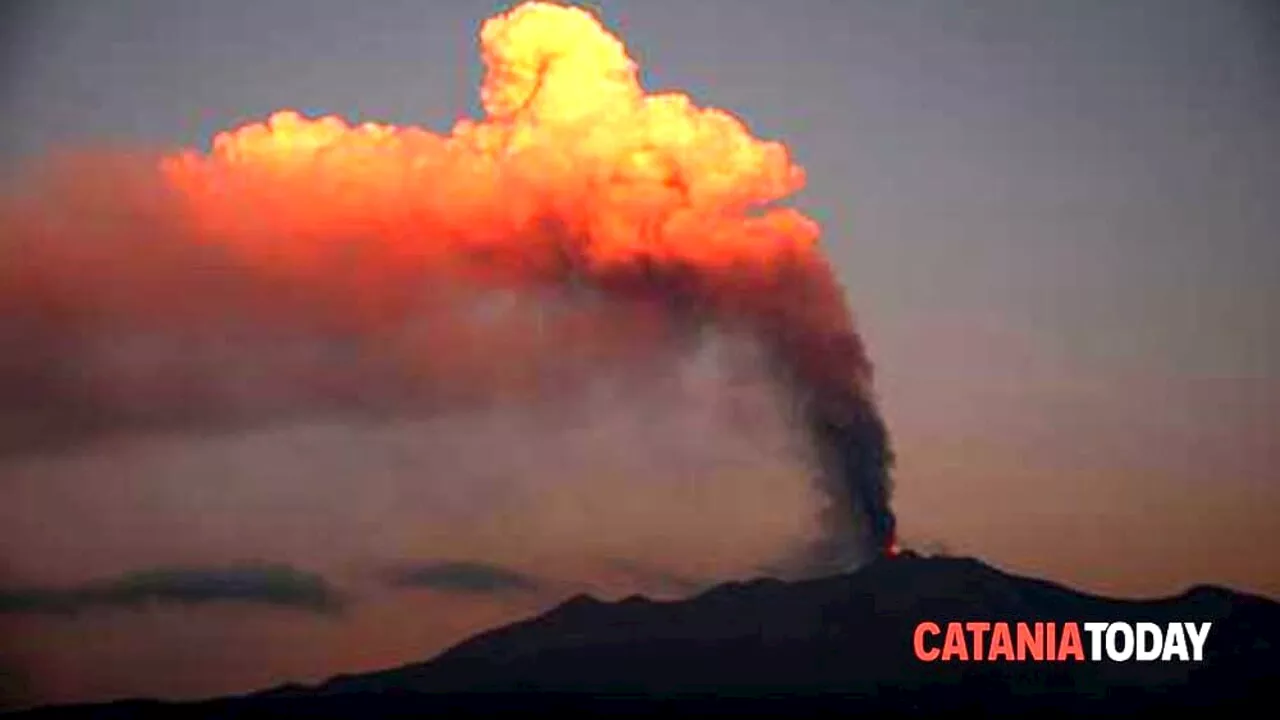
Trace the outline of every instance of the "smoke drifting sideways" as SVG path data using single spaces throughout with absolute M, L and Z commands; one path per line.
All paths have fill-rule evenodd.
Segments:
M 213 138 L 212 148 L 153 156 L 77 153 L 51 162 L 6 194 L 0 213 L 0 456 L 0 472 L 31 486 L 39 462 L 73 476 L 89 456 L 137 439 L 259 437 L 284 427 L 359 426 L 358 438 L 384 426 L 430 434 L 457 417 L 480 450 L 451 452 L 437 435 L 427 466 L 396 470 L 412 483 L 454 485 L 450 493 L 496 493 L 497 484 L 465 479 L 460 464 L 537 447 L 526 464 L 506 471 L 542 478 L 580 472 L 574 487 L 601 493 L 592 532 L 644 518 L 659 536 L 686 514 L 699 532 L 797 536 L 807 571 L 834 569 L 864 561 L 893 546 L 894 521 L 888 503 L 892 452 L 873 398 L 871 367 L 835 276 L 820 251 L 818 224 L 781 202 L 801 188 L 805 177 L 783 145 L 754 138 L 739 119 L 675 93 L 646 94 L 623 44 L 586 10 L 530 1 L 482 23 L 483 118 L 460 120 L 449 134 L 281 112 Z M 358 446 L 331 471 L 310 463 L 311 482 L 344 484 L 354 496 L 386 471 L 386 439 Z M 566 434 L 608 444 L 640 461 L 568 463 L 548 445 Z M 687 494 L 637 503 L 648 487 L 674 488 L 668 476 L 712 494 L 701 517 L 677 507 Z M 540 513 L 539 487 L 521 493 L 527 514 Z M 274 452 L 260 462 L 278 468 L 292 461 Z M 201 483 L 237 485 L 204 471 Z M 544 519 L 543 534 L 571 527 Z M 683 451 L 664 452 L 677 434 Z M 738 465 L 709 467 L 732 455 Z M 771 491 L 749 476 L 769 476 Z M 804 516 L 780 524 L 776 513 Z

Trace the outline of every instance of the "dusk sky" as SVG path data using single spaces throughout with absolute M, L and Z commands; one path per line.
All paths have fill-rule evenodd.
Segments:
M 605 24 L 625 41 L 648 90 L 677 90 L 741 117 L 755 136 L 784 143 L 808 177 L 797 204 L 822 224 L 823 240 L 876 369 L 876 389 L 897 457 L 894 501 L 904 545 L 978 557 L 1000 567 L 1111 595 L 1149 597 L 1215 583 L 1280 599 L 1280 326 L 1280 14 L 1269 2 L 1176 0 L 804 0 L 613 0 L 598 4 Z M 135 694 L 204 695 L 399 664 L 426 657 L 478 629 L 525 614 L 583 588 L 675 593 L 753 570 L 775 541 L 801 531 L 808 499 L 771 481 L 791 471 L 783 452 L 719 432 L 715 458 L 690 457 L 719 473 L 748 475 L 728 502 L 646 480 L 625 516 L 560 522 L 566 502 L 539 506 L 537 520 L 518 517 L 538 478 L 507 479 L 550 461 L 520 441 L 524 419 L 493 424 L 401 429 L 359 441 L 422 473 L 477 457 L 476 474 L 500 478 L 471 493 L 438 481 L 417 489 L 390 471 L 357 503 L 321 475 L 340 463 L 344 429 L 323 425 L 229 441 L 209 437 L 113 454 L 0 461 L 0 638 L 0 669 L 14 698 L 79 699 Z M 317 0 L 42 0 L 4 9 L 0 152 L 11 180 L 47 153 L 79 148 L 206 149 L 215 132 L 264 119 L 278 108 L 448 132 L 459 117 L 479 115 L 478 24 L 511 3 Z M 578 438 L 568 456 L 586 469 L 607 461 L 620 479 L 645 477 L 653 450 L 625 445 L 632 423 L 679 448 L 706 419 L 687 397 L 665 405 L 647 390 L 634 403 L 671 411 L 610 420 L 602 449 Z M 209 603 L 136 612 L 133 596 L 161 596 L 188 581 L 131 572 L 263 562 L 222 583 L 279 582 L 260 608 Z M 417 564 L 392 573 L 380 600 L 363 603 L 334 577 L 363 577 L 392 555 Z M 611 569 L 575 572 L 570 528 L 612 538 L 597 549 Z M 631 554 L 641 524 L 670 514 L 671 541 Z M 26 612 L 71 586 L 59 601 L 88 611 L 65 615 Z M 455 541 L 437 508 L 453 502 L 449 521 L 476 533 Z M 362 533 L 366 540 L 346 553 L 316 546 Z M 253 472 L 273 457 L 269 487 Z M 556 484 L 557 498 L 583 488 L 572 482 Z

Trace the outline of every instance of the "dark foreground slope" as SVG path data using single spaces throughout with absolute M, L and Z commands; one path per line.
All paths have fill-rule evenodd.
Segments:
M 1216 588 L 1198 587 L 1176 598 L 1131 602 L 1092 596 L 1041 581 L 1008 575 L 974 560 L 907 556 L 879 561 L 853 574 L 795 583 L 767 580 L 725 585 L 688 600 L 658 604 L 638 597 L 611 604 L 579 596 L 538 617 L 482 634 L 427 662 L 365 675 L 339 677 L 318 686 L 282 688 L 244 697 L 185 704 L 134 702 L 34 711 L 31 716 L 135 717 L 149 714 L 212 717 L 260 715 L 354 717 L 417 716 L 430 711 L 452 715 L 498 711 L 711 712 L 795 714 L 806 711 L 938 712 L 945 711 L 1084 713 L 1206 708 L 1241 708 L 1253 702 L 1265 703 L 1280 678 L 1280 603 Z M 939 663 L 917 661 L 912 650 L 913 629 L 921 620 L 1087 621 L 1214 622 L 1200 663 Z

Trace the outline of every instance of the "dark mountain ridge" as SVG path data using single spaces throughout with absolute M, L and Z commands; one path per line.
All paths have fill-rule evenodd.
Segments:
M 797 582 L 766 579 L 725 584 L 684 600 L 660 602 L 636 596 L 612 603 L 578 595 L 541 615 L 477 635 L 428 661 L 361 675 L 339 676 L 315 686 L 291 685 L 241 697 L 190 703 L 123 702 L 32 711 L 31 717 L 49 714 L 102 717 L 153 714 L 212 717 L 271 714 L 343 717 L 538 710 L 782 713 L 813 711 L 937 712 L 960 711 L 1071 714 L 1199 708 L 1239 708 L 1268 698 L 1262 694 L 1280 677 L 1280 603 L 1220 588 L 1199 585 L 1178 596 L 1151 600 L 1129 600 L 1100 597 L 1041 580 L 1015 576 L 968 558 L 924 558 L 910 554 L 879 560 L 853 573 Z M 914 630 L 921 621 L 1085 622 L 1213 622 L 1202 662 L 922 662 L 913 651 Z

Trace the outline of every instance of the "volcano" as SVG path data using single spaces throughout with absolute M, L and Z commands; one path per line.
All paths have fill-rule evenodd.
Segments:
M 851 573 L 795 582 L 766 578 L 722 585 L 683 600 L 660 602 L 637 596 L 610 603 L 585 595 L 573 597 L 544 614 L 475 636 L 428 661 L 368 674 L 335 677 L 316 686 L 289 685 L 243 696 L 185 703 L 134 701 L 33 710 L 24 717 L 261 716 L 385 717 L 440 712 L 552 711 L 737 713 L 866 712 L 927 713 L 967 711 L 989 713 L 1047 711 L 1060 714 L 1244 707 L 1258 701 L 1280 674 L 1280 603 L 1218 587 L 1196 586 L 1177 596 L 1144 600 L 1105 598 L 1041 580 L 1014 575 L 970 558 L 921 556 L 906 552 L 877 560 Z M 925 619 L 937 622 L 988 620 L 1066 622 L 1213 622 L 1201 662 L 921 662 L 913 653 L 913 628 Z

